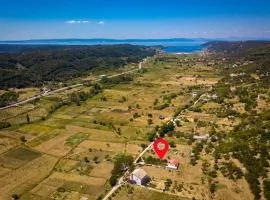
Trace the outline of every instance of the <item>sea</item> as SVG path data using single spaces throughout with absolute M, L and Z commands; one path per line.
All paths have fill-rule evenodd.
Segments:
M 0 41 L 0 44 L 19 45 L 101 45 L 124 44 L 141 45 L 148 46 L 162 46 L 162 50 L 167 53 L 175 54 L 186 53 L 193 53 L 202 51 L 204 48 L 203 44 L 209 41 L 202 39 L 196 39 L 178 38 L 175 39 L 55 39 L 33 40 L 10 41 Z

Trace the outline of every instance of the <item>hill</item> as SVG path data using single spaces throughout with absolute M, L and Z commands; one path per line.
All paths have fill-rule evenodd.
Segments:
M 52 81 L 65 81 L 80 76 L 84 75 L 94 70 L 110 68 L 118 68 L 130 63 L 137 63 L 145 57 L 154 55 L 156 51 L 154 48 L 142 46 L 126 45 L 106 45 L 84 46 L 59 46 L 55 45 L 51 46 L 29 45 L 0 45 L 0 52 L 14 52 L 12 53 L 4 53 L 0 54 L 0 88 L 4 88 L 15 87 L 20 88 L 28 86 L 37 86 L 41 85 L 45 82 Z
M 270 41 L 237 41 L 233 42 L 225 41 L 212 41 L 214 42 L 209 42 L 204 44 L 205 47 L 211 52 L 219 53 L 223 53 L 232 56 L 241 56 L 239 55 L 246 56 L 252 54 L 256 54 L 259 52 L 264 51 L 262 50 L 267 49 L 269 50 L 263 53 L 270 53 L 269 48 L 270 50 Z

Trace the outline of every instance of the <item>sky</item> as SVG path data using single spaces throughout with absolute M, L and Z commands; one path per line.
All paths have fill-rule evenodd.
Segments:
M 246 38 L 270 38 L 270 0 L 162 0 L 0 0 L 0 40 L 52 39 L 71 38 L 114 38 L 118 39 L 137 38 Z

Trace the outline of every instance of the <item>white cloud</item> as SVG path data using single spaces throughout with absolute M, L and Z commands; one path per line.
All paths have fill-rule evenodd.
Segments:
M 69 20 L 71 21 L 67 21 L 64 23 L 73 24 L 86 24 L 90 22 L 86 20 L 81 21 L 79 20 L 78 20 Z
M 99 21 L 98 24 L 101 25 L 105 24 L 105 22 L 103 21 Z
M 64 23 L 73 24 L 77 22 L 74 20 L 69 20 L 71 21 L 67 21 Z
M 70 21 L 66 21 L 65 23 L 70 24 L 87 24 L 91 22 L 87 20 L 68 20 Z M 98 21 L 94 23 L 96 23 L 96 24 L 100 25 L 104 25 L 105 23 L 105 21 Z

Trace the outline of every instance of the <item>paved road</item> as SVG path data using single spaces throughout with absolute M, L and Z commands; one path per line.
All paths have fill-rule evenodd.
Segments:
M 2 110 L 13 107 L 27 103 L 40 98 L 46 96 L 48 96 L 55 93 L 66 90 L 70 88 L 74 88 L 84 85 L 82 84 L 77 84 L 70 86 L 61 88 L 59 89 L 54 90 L 49 92 L 43 93 L 40 94 L 27 99 L 13 104 L 3 107 L 0 108 L 0 110 Z
M 152 142 L 143 150 L 145 151 L 141 152 L 141 154 L 134 160 L 134 164 L 136 164 L 138 161 L 146 152 L 147 151 L 153 146 L 154 142 Z
M 38 99 L 42 97 L 51 95 L 56 93 L 59 92 L 72 88 L 74 88 L 79 87 L 84 85 L 82 84 L 76 84 L 74 85 L 73 85 L 65 87 L 48 92 L 36 95 L 25 100 L 23 100 L 19 102 L 3 107 L 0 108 L 0 110 L 4 110 L 9 108 L 18 106 L 32 101 Z M 135 72 L 141 69 L 142 68 L 142 64 L 147 60 L 145 58 L 143 61 L 138 64 L 138 68 L 125 72 L 124 72 L 117 74 L 109 76 L 106 77 L 111 78 Z M 102 80 L 100 79 L 98 79 L 93 82 L 98 82 Z
M 118 184 L 114 186 L 107 194 L 103 199 L 103 200 L 107 200 L 117 189 L 122 185 L 120 184 Z

